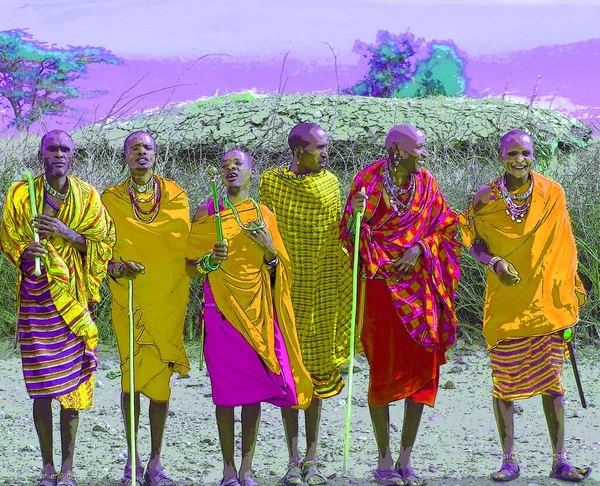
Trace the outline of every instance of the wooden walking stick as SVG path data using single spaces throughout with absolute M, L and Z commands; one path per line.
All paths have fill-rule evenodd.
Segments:
M 583 408 L 586 409 L 587 405 L 581 381 L 573 346 L 571 340 L 573 336 L 573 332 L 571 328 L 568 328 L 563 331 L 563 338 L 566 342 L 569 350 L 572 367 L 574 373 L 580 399 Z
M 222 227 L 220 214 L 218 193 L 217 188 L 217 181 L 218 171 L 215 167 L 210 167 L 208 172 L 210 177 L 212 197 L 213 201 L 214 215 L 216 225 L 217 239 L 220 243 L 223 241 Z M 203 369 L 203 358 L 204 336 L 204 309 L 202 309 L 202 313 L 200 321 L 200 353 L 199 368 L 201 372 Z
M 135 390 L 134 386 L 135 382 L 134 377 L 134 323 L 133 300 L 133 280 L 128 278 L 128 302 L 129 324 L 129 348 L 130 368 L 129 377 L 130 399 L 130 450 L 131 472 L 131 486 L 136 486 L 136 448 L 135 425 Z
M 346 474 L 349 453 L 350 437 L 351 414 L 352 396 L 353 372 L 353 366 L 355 347 L 355 339 L 357 311 L 358 289 L 359 250 L 360 234 L 360 227 L 363 214 L 362 211 L 358 211 L 355 218 L 354 235 L 354 247 L 352 288 L 353 292 L 352 297 L 351 323 L 350 336 L 350 350 L 348 374 L 348 383 L 346 405 L 346 416 L 345 435 L 343 465 L 343 474 Z M 365 189 L 363 187 L 360 192 L 365 193 Z
M 32 174 L 30 170 L 26 169 L 24 172 L 24 179 L 27 181 L 29 190 L 32 219 L 38 215 L 37 208 L 35 193 L 34 180 Z M 41 276 L 41 265 L 39 257 L 35 257 L 35 265 L 34 276 Z M 40 242 L 39 233 L 35 226 L 33 226 L 34 237 L 34 241 L 38 243 Z

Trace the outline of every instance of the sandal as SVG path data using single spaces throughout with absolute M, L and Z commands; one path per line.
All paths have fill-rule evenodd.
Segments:
M 563 481 L 572 482 L 580 482 L 589 477 L 592 471 L 592 467 L 580 468 L 575 467 L 568 462 L 565 455 L 564 459 L 555 460 L 550 474 L 550 478 L 558 479 Z M 572 476 L 573 471 L 579 476 Z
M 297 485 L 303 483 L 303 472 L 301 467 L 302 461 L 300 460 L 289 462 L 287 466 L 288 470 L 280 482 L 285 485 Z
M 166 474 L 163 470 L 157 471 L 154 475 L 150 475 L 149 469 L 145 471 L 144 478 L 144 486 L 176 486 L 176 483 L 170 478 Z
M 378 483 L 387 486 L 394 486 L 399 485 L 401 486 L 406 484 L 402 476 L 398 471 L 394 470 L 386 470 L 374 469 L 373 473 Z
M 511 481 L 520 477 L 520 468 L 517 463 L 513 463 L 503 462 L 501 468 L 497 471 L 490 474 L 491 480 L 498 482 L 507 482 Z
M 240 486 L 259 486 L 259 483 L 255 480 L 252 478 L 247 478 L 243 480 L 242 480 L 239 482 Z
M 131 473 L 131 469 L 129 465 L 127 465 L 124 471 L 123 478 L 121 479 L 120 486 L 131 486 L 131 482 L 132 478 Z M 136 483 L 135 481 L 136 486 L 144 486 L 144 467 L 136 467 Z
M 321 472 L 318 468 L 318 461 L 315 459 L 303 461 L 302 469 L 302 473 L 304 478 L 304 482 L 311 486 L 324 485 L 328 483 L 327 479 Z
M 413 468 L 411 467 L 404 468 L 398 467 L 398 463 L 395 466 L 396 471 L 400 474 L 406 485 L 411 486 L 425 486 L 427 483 L 427 481 L 417 476 Z
M 220 486 L 241 486 L 241 485 L 238 478 L 236 477 L 232 477 L 226 480 L 224 478 L 219 485 Z
M 77 486 L 77 484 L 75 480 L 75 477 L 73 473 L 60 473 L 57 475 L 58 479 L 56 485 L 57 486 Z
M 38 486 L 56 486 L 58 475 L 57 473 L 51 473 L 53 474 L 45 473 L 41 473 L 41 477 Z

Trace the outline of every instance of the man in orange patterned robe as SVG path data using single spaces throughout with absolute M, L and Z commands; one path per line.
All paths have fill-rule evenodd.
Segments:
M 446 363 L 445 352 L 454 342 L 457 323 L 454 306 L 454 299 L 460 273 L 458 259 L 459 245 L 455 239 L 458 219 L 447 204 L 430 172 L 423 168 L 423 159 L 427 156 L 424 133 L 408 124 L 393 127 L 386 137 L 387 157 L 362 170 L 354 179 L 341 225 L 342 239 L 353 252 L 354 233 L 354 218 L 357 211 L 365 211 L 360 231 L 361 302 L 365 305 L 361 340 L 370 366 L 369 405 L 379 453 L 378 467 L 373 471 L 380 484 L 401 484 L 422 485 L 426 482 L 417 476 L 411 466 L 410 459 L 424 405 L 434 406 L 438 386 L 440 365 Z M 394 466 L 389 447 L 389 403 L 406 397 L 400 456 Z

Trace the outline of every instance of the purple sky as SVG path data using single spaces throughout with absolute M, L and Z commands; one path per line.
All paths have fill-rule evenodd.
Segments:
M 35 38 L 59 45 L 102 45 L 127 60 L 125 66 L 95 67 L 82 85 L 86 89 L 105 89 L 109 92 L 101 99 L 79 101 L 73 105 L 85 111 L 85 121 L 101 118 L 116 101 L 121 93 L 149 73 L 130 96 L 134 96 L 175 84 L 191 85 L 143 98 L 135 109 L 150 108 L 171 101 L 182 101 L 215 94 L 254 88 L 260 91 L 277 90 L 283 55 L 290 50 L 285 75 L 288 79 L 285 92 L 312 91 L 332 91 L 336 83 L 331 52 L 323 40 L 332 45 L 338 56 L 340 84 L 345 87 L 361 78 L 365 71 L 365 63 L 352 50 L 356 38 L 372 44 L 379 29 L 399 33 L 408 30 L 427 40 L 452 39 L 468 56 L 467 74 L 471 79 L 472 92 L 499 95 L 508 84 L 508 91 L 518 98 L 530 96 L 538 74 L 542 75 L 538 93 L 542 102 L 566 109 L 583 118 L 592 114 L 600 114 L 600 97 L 594 79 L 600 79 L 599 44 L 580 42 L 600 37 L 600 1 L 493 1 L 463 1 L 450 5 L 438 1 L 348 0 L 304 0 L 297 2 L 277 0 L 102 0 L 2 0 L 1 30 L 26 27 Z M 565 55 L 559 48 L 533 49 L 556 44 L 571 44 L 571 55 Z M 207 54 L 221 54 L 195 62 L 197 58 Z M 587 59 L 595 54 L 596 63 Z M 515 52 L 535 49 L 523 54 Z

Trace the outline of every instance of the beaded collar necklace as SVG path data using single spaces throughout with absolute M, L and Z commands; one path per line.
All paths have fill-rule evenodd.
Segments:
M 243 229 L 247 231 L 254 231 L 259 230 L 265 227 L 265 224 L 262 218 L 262 214 L 259 206 L 257 202 L 251 197 L 248 198 L 253 204 L 257 213 L 257 217 L 258 225 L 245 225 L 242 223 L 237 210 L 234 205 L 230 202 L 226 195 L 224 201 L 225 207 L 231 209 L 234 216 L 238 225 Z
M 519 194 L 514 194 L 509 191 L 506 186 L 506 175 L 500 178 L 499 185 L 502 197 L 507 207 L 506 213 L 511 219 L 517 223 L 521 223 L 523 219 L 526 215 L 531 205 L 531 201 L 526 201 L 531 197 L 533 189 L 533 176 L 530 172 L 530 183 L 526 192 Z M 524 201 L 520 204 L 518 204 L 513 201 Z

